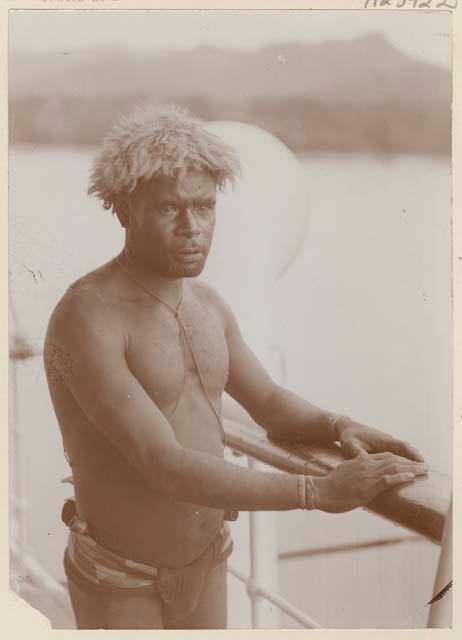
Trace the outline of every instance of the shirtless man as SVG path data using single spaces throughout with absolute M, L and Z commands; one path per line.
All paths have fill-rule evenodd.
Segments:
M 233 548 L 225 520 L 231 510 L 280 510 L 311 508 L 340 513 L 366 504 L 384 489 L 409 481 L 429 470 L 418 452 L 409 445 L 345 417 L 319 409 L 273 381 L 245 343 L 231 309 L 214 289 L 198 280 L 211 245 L 214 227 L 216 190 L 234 178 L 240 167 L 233 151 L 186 112 L 172 108 L 142 110 L 119 122 L 106 139 L 92 171 L 89 190 L 116 214 L 125 232 L 125 245 L 119 256 L 73 283 L 58 304 L 48 326 L 44 354 L 49 389 L 72 470 L 75 494 L 75 512 L 65 519 L 71 529 L 64 562 L 78 628 L 137 629 L 226 628 L 226 558 Z M 322 478 L 245 469 L 223 460 L 222 395 L 226 390 L 269 435 L 313 443 L 338 440 L 349 459 Z

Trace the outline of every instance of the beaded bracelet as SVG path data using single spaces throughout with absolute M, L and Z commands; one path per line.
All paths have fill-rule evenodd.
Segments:
M 305 476 L 303 475 L 299 475 L 298 478 L 298 486 L 299 508 L 305 510 L 306 508 L 306 489 Z
M 298 486 L 299 504 L 299 508 L 305 510 L 312 510 L 316 508 L 315 503 L 315 490 L 313 481 L 312 476 L 298 475 Z
M 305 505 L 306 503 L 305 509 L 312 510 L 316 508 L 315 489 L 312 476 L 305 476 L 305 494 L 306 500 Z

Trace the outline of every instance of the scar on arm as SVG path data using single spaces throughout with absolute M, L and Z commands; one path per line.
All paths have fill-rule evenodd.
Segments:
M 75 366 L 75 362 L 69 351 L 62 347 L 53 343 L 47 345 L 44 354 L 44 364 L 48 382 L 51 384 L 57 384 L 62 382 L 66 382 L 72 377 Z

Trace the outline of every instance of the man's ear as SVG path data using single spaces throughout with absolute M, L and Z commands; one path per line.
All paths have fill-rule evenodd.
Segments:
M 123 228 L 129 228 L 130 216 L 131 211 L 130 202 L 127 196 L 120 196 L 117 200 L 116 206 L 114 207 L 114 211 L 118 218 L 120 223 Z

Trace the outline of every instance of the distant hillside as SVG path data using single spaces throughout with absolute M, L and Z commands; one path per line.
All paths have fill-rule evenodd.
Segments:
M 11 142 L 93 143 L 99 140 L 117 111 L 126 111 L 134 103 L 142 100 L 175 101 L 189 105 L 196 114 L 207 119 L 231 118 L 259 124 L 273 131 L 294 148 L 351 150 L 356 149 L 449 152 L 450 142 L 451 77 L 447 70 L 409 57 L 395 48 L 382 35 L 373 34 L 353 41 L 334 41 L 308 45 L 290 43 L 269 46 L 254 52 L 201 48 L 191 51 L 149 55 L 119 48 L 39 54 L 11 54 L 9 72 L 11 128 Z

